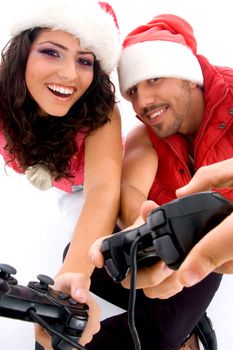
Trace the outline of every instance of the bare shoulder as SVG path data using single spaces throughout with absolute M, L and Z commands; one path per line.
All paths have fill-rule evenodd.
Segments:
M 130 146 L 131 144 L 135 146 L 134 147 L 137 145 L 144 145 L 151 146 L 151 143 L 146 129 L 144 125 L 145 124 L 140 124 L 130 130 L 126 137 L 126 143 Z
M 121 120 L 121 116 L 119 108 L 116 103 L 115 105 L 112 112 L 110 113 L 109 117 L 111 121 L 113 121 L 120 122 Z

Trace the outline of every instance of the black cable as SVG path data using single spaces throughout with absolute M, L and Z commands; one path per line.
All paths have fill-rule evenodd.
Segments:
M 87 350 L 80 344 L 79 344 L 71 339 L 55 330 L 44 320 L 39 316 L 33 308 L 32 308 L 28 310 L 28 312 L 32 320 L 40 325 L 51 334 L 57 336 L 65 341 L 69 344 L 76 349 L 81 350 Z
M 128 305 L 128 323 L 131 334 L 134 342 L 135 348 L 135 350 L 141 350 L 141 346 L 140 341 L 137 330 L 135 324 L 135 319 L 134 315 L 136 296 L 136 290 L 137 268 L 137 252 L 139 241 L 140 243 L 141 236 L 138 236 L 134 241 L 131 247 L 130 252 L 130 269 L 131 273 L 130 286 L 129 300 Z

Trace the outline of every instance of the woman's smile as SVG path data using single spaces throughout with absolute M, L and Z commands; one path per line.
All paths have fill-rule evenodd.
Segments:
M 40 115 L 65 116 L 71 108 L 88 89 L 92 82 L 94 74 L 94 57 L 93 53 L 80 47 L 79 40 L 71 34 L 62 31 L 46 30 L 40 33 L 33 43 L 28 59 L 26 70 L 26 84 L 30 94 L 39 106 Z

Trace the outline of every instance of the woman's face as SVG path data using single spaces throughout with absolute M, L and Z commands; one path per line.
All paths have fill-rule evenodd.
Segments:
M 38 105 L 38 113 L 42 116 L 47 116 L 48 114 L 59 117 L 64 116 L 76 102 L 86 91 L 92 82 L 94 74 L 94 54 L 88 50 L 80 47 L 79 40 L 72 35 L 66 32 L 55 30 L 46 30 L 41 31 L 32 44 L 29 55 L 26 67 L 25 76 L 26 84 L 30 94 Z

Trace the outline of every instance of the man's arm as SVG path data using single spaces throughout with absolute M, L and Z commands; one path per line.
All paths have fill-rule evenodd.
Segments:
M 127 136 L 125 144 L 125 150 L 123 162 L 123 166 L 121 186 L 120 224 L 124 228 L 134 224 L 137 218 L 139 220 L 141 204 L 146 200 L 156 174 L 158 163 L 157 154 L 150 141 L 146 130 L 143 125 L 139 125 L 131 131 Z

